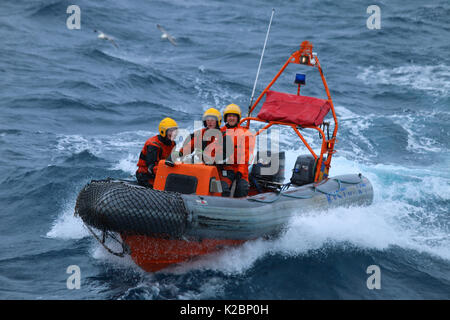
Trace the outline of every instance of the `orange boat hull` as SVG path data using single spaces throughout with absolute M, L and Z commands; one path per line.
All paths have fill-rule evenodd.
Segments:
M 155 272 L 171 265 L 186 262 L 195 257 L 215 252 L 225 247 L 239 245 L 245 242 L 245 240 L 227 240 L 205 239 L 198 241 L 170 240 L 158 238 L 154 238 L 147 236 L 128 236 L 122 235 L 122 238 L 131 250 L 131 256 L 135 263 L 148 272 Z

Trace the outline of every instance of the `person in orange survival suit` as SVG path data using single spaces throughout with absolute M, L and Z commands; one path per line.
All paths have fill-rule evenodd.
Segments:
M 172 118 L 164 118 L 160 123 L 158 128 L 159 134 L 152 137 L 147 140 L 140 154 L 138 163 L 137 164 L 138 168 L 136 172 L 136 177 L 139 184 L 146 187 L 153 187 L 155 177 L 157 170 L 157 165 L 160 160 L 168 158 L 175 146 L 174 140 L 177 134 L 178 125 Z
M 215 149 L 219 146 L 214 143 L 216 139 L 216 135 L 222 135 L 220 128 L 222 117 L 220 113 L 216 108 L 210 108 L 205 111 L 202 117 L 204 128 L 196 131 L 189 136 L 183 143 L 183 147 L 180 151 L 179 156 L 187 155 L 193 152 L 196 148 L 202 150 L 203 161 L 207 164 L 213 164 L 215 155 Z M 217 131 L 213 132 L 215 128 Z
M 223 192 L 223 196 L 232 196 L 233 184 L 235 184 L 234 197 L 244 197 L 248 195 L 249 183 L 249 177 L 248 166 L 250 162 L 250 158 L 253 154 L 255 138 L 248 129 L 238 125 L 241 118 L 241 112 L 240 107 L 235 104 L 230 104 L 224 109 L 223 118 L 226 123 L 221 129 L 224 134 L 224 151 L 226 161 L 219 172 L 222 183 Z M 232 142 L 227 146 L 227 139 Z

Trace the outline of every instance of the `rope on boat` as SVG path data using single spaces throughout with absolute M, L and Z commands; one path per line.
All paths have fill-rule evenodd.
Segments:
M 102 240 L 85 222 L 84 225 L 97 241 L 110 253 L 114 255 L 119 257 L 123 257 L 127 254 L 131 253 L 129 246 L 122 241 L 117 238 L 114 234 L 106 231 L 102 231 Z M 106 239 L 109 237 L 120 244 L 122 248 L 122 252 L 118 252 L 114 251 L 107 246 L 106 243 Z

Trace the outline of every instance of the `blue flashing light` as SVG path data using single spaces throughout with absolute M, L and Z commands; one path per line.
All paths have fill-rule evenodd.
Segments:
M 298 74 L 300 73 L 296 74 L 295 81 L 294 83 L 304 85 L 306 84 L 306 75 L 304 74 Z

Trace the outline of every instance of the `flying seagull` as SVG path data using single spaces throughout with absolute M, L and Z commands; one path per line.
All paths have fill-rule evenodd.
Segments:
M 157 28 L 162 32 L 161 38 L 163 39 L 167 39 L 175 46 L 177 45 L 175 41 L 175 38 L 170 35 L 161 25 L 157 24 Z
M 98 38 L 104 40 L 109 40 L 117 49 L 118 47 L 118 46 L 114 40 L 114 38 L 108 35 L 107 35 L 101 31 L 99 30 L 94 30 L 95 33 L 98 33 Z

